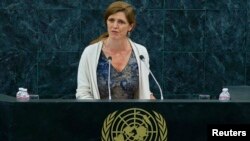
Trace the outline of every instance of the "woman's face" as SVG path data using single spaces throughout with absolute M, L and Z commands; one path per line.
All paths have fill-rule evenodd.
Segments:
M 110 38 L 117 39 L 122 39 L 127 37 L 127 32 L 131 31 L 133 26 L 132 24 L 129 24 L 125 15 L 124 12 L 117 12 L 117 13 L 110 15 L 107 20 L 107 28 L 109 35 Z

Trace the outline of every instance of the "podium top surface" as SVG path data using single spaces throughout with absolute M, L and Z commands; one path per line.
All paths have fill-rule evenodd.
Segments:
M 106 100 L 88 99 L 81 100 L 73 99 L 41 99 L 37 100 L 21 101 L 16 100 L 16 98 L 14 97 L 2 94 L 0 94 L 0 102 L 4 102 L 19 103 L 69 103 L 69 102 L 73 103 L 86 102 L 91 103 L 95 102 L 104 103 L 110 103 L 114 102 L 119 103 L 158 103 L 167 102 L 171 103 L 171 102 L 189 103 L 198 102 L 205 103 L 209 102 L 210 103 L 214 103 L 218 102 L 221 103 L 244 102 L 244 103 L 246 102 L 250 103 L 250 100 L 248 99 L 235 99 L 225 102 L 220 101 L 215 99 L 166 99 L 162 100 L 158 99 L 154 100 L 140 100 L 136 99 L 128 100 L 114 100 L 116 99 L 110 100 Z

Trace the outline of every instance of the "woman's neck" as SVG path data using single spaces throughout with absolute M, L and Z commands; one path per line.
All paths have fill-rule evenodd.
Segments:
M 110 38 L 107 38 L 104 42 L 104 46 L 109 48 L 110 49 L 114 51 L 120 51 L 129 49 L 130 45 L 129 47 L 129 40 L 127 38 L 119 40 L 115 40 Z

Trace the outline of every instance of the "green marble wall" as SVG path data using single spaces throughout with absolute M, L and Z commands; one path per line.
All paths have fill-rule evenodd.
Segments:
M 162 87 L 165 96 L 172 94 L 191 94 L 207 93 L 216 97 L 224 85 L 250 85 L 250 32 L 250 0 L 132 0 L 126 0 L 135 6 L 137 13 L 137 26 L 135 30 L 132 34 L 132 39 L 137 42 L 146 46 L 150 54 L 150 62 L 152 70 Z M 76 85 L 77 68 L 81 53 L 90 41 L 105 31 L 102 15 L 103 11 L 113 0 L 76 0 L 72 1 L 68 0 L 14 0 L 10 1 L 4 0 L 0 0 L 0 93 L 14 96 L 19 86 L 28 87 L 30 93 L 35 93 L 39 94 L 41 98 L 73 98 L 75 93 Z M 159 92 L 155 83 L 151 80 L 152 89 L 158 98 Z

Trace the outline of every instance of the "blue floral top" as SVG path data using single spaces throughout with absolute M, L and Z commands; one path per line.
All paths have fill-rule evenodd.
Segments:
M 127 65 L 121 72 L 118 71 L 111 65 L 110 81 L 111 85 L 110 84 L 111 91 L 111 95 L 112 99 L 134 99 L 135 94 L 138 90 L 139 86 L 139 75 L 138 66 L 136 58 L 134 54 L 134 52 L 132 52 Z M 109 65 L 108 60 L 102 51 L 101 53 L 98 64 L 97 69 L 97 82 L 101 100 L 102 99 L 108 99 L 109 95 L 108 86 L 108 73 Z

